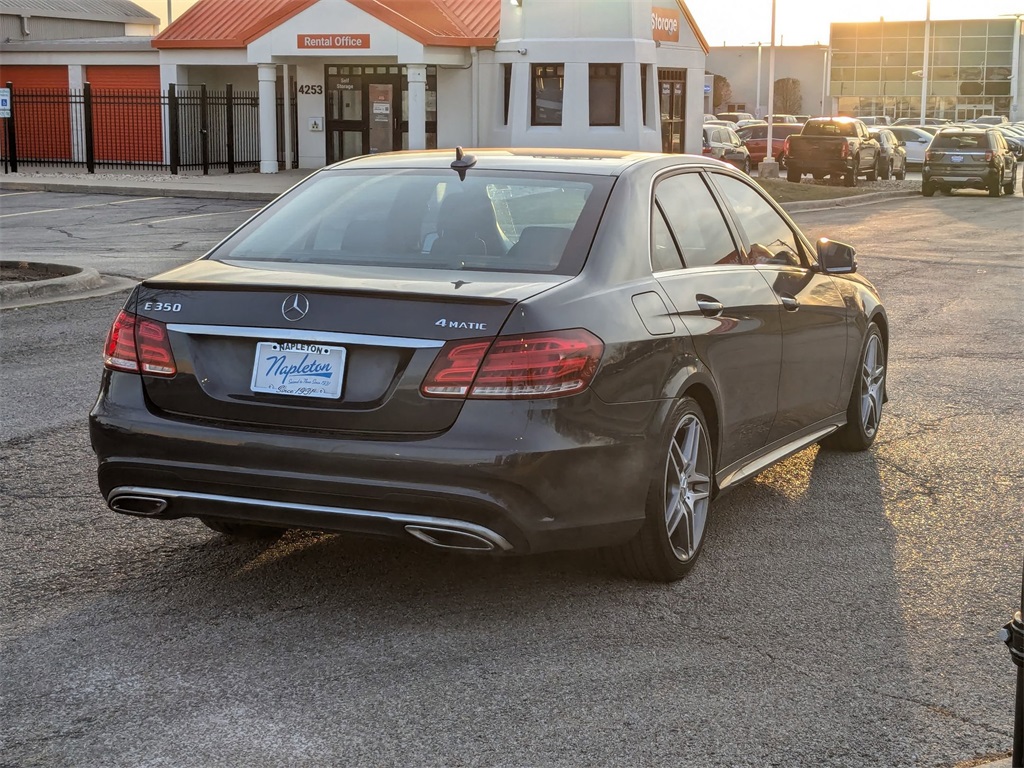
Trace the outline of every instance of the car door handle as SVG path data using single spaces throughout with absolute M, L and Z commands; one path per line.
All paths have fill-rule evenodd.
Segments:
M 779 298 L 784 308 L 788 311 L 795 311 L 799 309 L 800 303 L 795 297 L 787 294 L 781 294 Z
M 697 304 L 702 314 L 708 317 L 718 317 L 724 312 L 724 305 L 720 302 L 709 296 L 697 295 L 696 300 Z

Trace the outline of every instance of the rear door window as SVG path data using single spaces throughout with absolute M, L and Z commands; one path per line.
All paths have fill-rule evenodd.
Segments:
M 686 267 L 727 266 L 737 266 L 742 264 L 739 251 L 733 239 L 723 214 L 700 175 L 695 172 L 668 177 L 658 183 L 655 196 L 657 204 L 664 213 L 666 221 Z

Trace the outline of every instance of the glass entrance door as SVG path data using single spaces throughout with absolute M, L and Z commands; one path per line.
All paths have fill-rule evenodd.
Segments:
M 328 164 L 361 155 L 408 148 L 408 91 L 406 68 L 392 65 L 325 65 L 326 160 Z M 436 68 L 430 65 L 427 69 L 426 100 L 427 104 L 426 129 L 428 149 L 436 147 Z
M 683 138 L 685 134 L 685 71 L 678 69 L 659 69 L 660 108 L 662 125 L 663 153 L 683 153 Z

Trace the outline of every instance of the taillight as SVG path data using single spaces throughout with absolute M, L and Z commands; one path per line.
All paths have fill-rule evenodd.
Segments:
M 930 162 L 936 160 L 936 154 L 938 153 L 928 150 L 926 150 L 925 154 L 925 158 L 926 162 Z
M 104 352 L 104 366 L 109 369 L 150 375 L 170 377 L 176 375 L 176 366 L 170 345 L 166 327 L 163 323 L 145 318 L 141 318 L 122 310 L 115 319 L 108 334 Z
M 841 146 L 840 155 L 842 159 L 846 159 L 849 155 L 850 148 L 848 143 L 843 143 Z
M 421 388 L 422 395 L 433 397 L 488 399 L 515 399 L 559 397 L 577 393 L 589 386 L 597 370 L 603 351 L 603 341 L 582 328 L 563 331 L 497 338 L 490 342 L 472 341 L 450 342 L 442 349 L 427 375 Z
M 783 144 L 782 154 L 787 157 L 790 153 L 790 138 L 787 136 L 784 141 Z
M 991 163 L 994 157 L 994 153 L 990 150 L 991 151 L 986 151 L 985 157 L 985 161 Z

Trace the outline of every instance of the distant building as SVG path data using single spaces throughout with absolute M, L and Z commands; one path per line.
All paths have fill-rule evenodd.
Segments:
M 1022 100 L 1021 21 L 1016 18 L 930 21 L 926 116 L 962 120 L 990 114 L 1007 116 L 1011 121 L 1024 119 Z M 922 78 L 924 74 L 925 22 L 881 22 L 832 24 L 830 39 L 830 96 L 837 112 L 850 115 L 887 115 L 891 117 L 918 117 L 921 113 Z
M 827 47 L 822 45 L 802 46 L 776 46 L 775 80 L 791 78 L 799 82 L 800 108 L 796 110 L 791 103 L 788 108 L 770 109 L 768 99 L 770 45 L 763 44 L 759 53 L 758 46 L 727 46 L 710 48 L 706 65 L 708 73 L 723 76 L 729 81 L 731 96 L 725 103 L 711 105 L 715 112 L 748 112 L 758 117 L 774 112 L 779 113 L 820 115 L 829 113 L 831 105 L 825 92 Z

